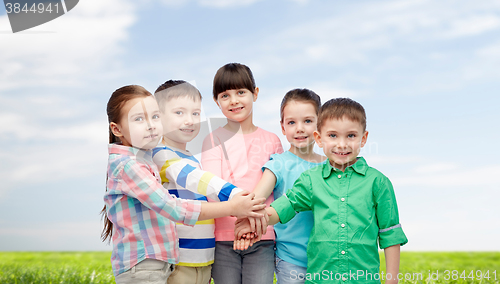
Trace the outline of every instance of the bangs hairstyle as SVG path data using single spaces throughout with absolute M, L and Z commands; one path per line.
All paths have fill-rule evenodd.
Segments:
M 245 65 L 238 63 L 229 63 L 220 68 L 217 72 L 214 78 L 213 85 L 213 94 L 214 100 L 217 100 L 218 94 L 219 94 L 228 90 L 245 88 L 254 93 L 256 87 L 254 78 L 250 68 Z
M 198 89 L 189 83 L 185 81 L 181 80 L 169 80 L 158 87 L 154 95 L 156 99 L 159 106 L 160 111 L 164 113 L 165 105 L 171 98 L 186 97 L 190 98 L 195 102 L 198 98 L 201 102 L 202 96 Z
M 297 101 L 301 102 L 310 103 L 314 106 L 317 117 L 318 115 L 319 109 L 321 105 L 321 100 L 319 96 L 311 90 L 305 88 L 303 89 L 294 89 L 286 93 L 281 103 L 280 112 L 281 122 L 283 122 L 283 113 L 286 106 L 289 102 L 293 101 Z
M 333 119 L 348 119 L 357 122 L 361 124 L 364 132 L 366 129 L 366 116 L 365 111 L 362 105 L 355 101 L 349 98 L 335 98 L 337 99 L 332 99 L 324 103 L 322 107 L 320 108 L 317 126 L 318 131 L 321 131 L 321 127 L 325 124 L 326 120 Z

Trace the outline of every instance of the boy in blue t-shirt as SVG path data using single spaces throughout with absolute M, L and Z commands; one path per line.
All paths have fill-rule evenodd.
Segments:
M 320 96 L 308 89 L 294 89 L 286 93 L 281 103 L 280 113 L 281 119 L 280 123 L 283 133 L 290 144 L 289 150 L 281 154 L 273 154 L 270 159 L 262 168 L 264 172 L 261 180 L 254 190 L 255 196 L 267 198 L 273 192 L 275 200 L 284 195 L 287 189 L 291 188 L 296 179 L 305 171 L 318 166 L 327 158 L 314 152 L 314 133 L 321 103 Z M 276 278 L 278 284 L 303 284 L 305 279 L 299 279 L 292 275 L 306 272 L 307 260 L 307 244 L 313 224 L 313 216 L 311 212 L 301 212 L 287 224 L 277 224 L 273 227 L 276 234 L 275 267 Z

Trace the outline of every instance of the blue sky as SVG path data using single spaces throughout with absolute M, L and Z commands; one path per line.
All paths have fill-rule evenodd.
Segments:
M 123 85 L 139 84 L 151 91 L 167 79 L 182 79 L 194 82 L 204 96 L 203 109 L 205 117 L 222 116 L 211 98 L 212 79 L 217 69 L 228 62 L 239 62 L 250 66 L 261 91 L 254 110 L 255 124 L 278 135 L 286 148 L 287 143 L 279 128 L 279 102 L 288 90 L 299 87 L 313 89 L 325 101 L 334 97 L 350 97 L 362 103 L 367 110 L 369 138 L 363 153 L 369 164 L 386 174 L 393 182 L 398 200 L 401 222 L 410 242 L 402 250 L 415 251 L 500 250 L 500 210 L 497 202 L 500 198 L 499 104 L 500 71 L 500 2 L 494 0 L 472 1 L 395 1 L 229 0 L 106 0 L 85 0 L 64 16 L 28 31 L 12 34 L 5 9 L 0 10 L 0 144 L 0 251 L 45 250 L 111 250 L 99 238 L 101 227 L 99 212 L 103 205 L 107 151 L 107 123 L 105 105 L 112 92 Z

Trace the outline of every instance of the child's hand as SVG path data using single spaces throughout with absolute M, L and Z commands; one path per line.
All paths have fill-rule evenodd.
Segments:
M 250 221 L 249 218 L 238 218 L 235 223 L 235 227 L 234 232 L 235 230 L 235 240 L 239 240 L 243 238 L 245 236 L 250 233 L 254 233 L 254 227 L 253 229 Z
M 254 199 L 255 194 L 244 191 L 237 194 L 232 198 L 230 202 L 232 206 L 232 210 L 231 211 L 233 216 L 238 217 L 247 217 L 260 218 L 264 216 L 264 214 L 256 212 L 265 209 L 266 205 L 261 203 L 265 203 L 265 198 Z
M 257 235 L 253 230 L 250 223 L 249 218 L 240 218 L 235 223 L 235 238 L 233 246 L 233 249 L 238 250 L 246 250 L 250 246 L 257 242 L 261 239 L 261 235 Z
M 255 242 L 259 240 L 255 238 L 255 234 L 253 233 L 246 233 L 248 234 L 244 234 L 242 238 L 234 240 L 233 247 L 234 250 L 245 250 L 247 249 L 255 243 Z
M 269 220 L 269 216 L 266 211 L 265 209 L 257 212 L 258 213 L 262 213 L 264 217 L 258 218 L 248 217 L 249 222 L 253 233 L 254 231 L 259 237 L 259 238 L 267 232 L 267 228 Z

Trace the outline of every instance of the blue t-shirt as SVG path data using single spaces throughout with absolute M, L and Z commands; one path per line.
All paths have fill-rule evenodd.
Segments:
M 273 226 L 276 233 L 276 253 L 278 257 L 287 262 L 303 267 L 307 267 L 307 245 L 313 224 L 313 215 L 311 211 L 299 212 L 292 220 L 285 224 L 277 224 Z M 284 195 L 288 189 L 292 188 L 294 183 L 304 171 L 318 166 L 324 163 L 312 163 L 305 160 L 288 151 L 281 154 L 275 154 L 271 155 L 270 159 L 262 168 L 262 170 L 268 169 L 272 171 L 276 177 L 276 184 L 274 190 L 274 198 L 275 200 Z

